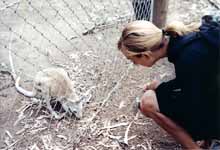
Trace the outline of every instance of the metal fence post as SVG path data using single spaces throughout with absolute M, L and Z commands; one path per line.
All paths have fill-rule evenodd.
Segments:
M 169 0 L 154 0 L 153 7 L 153 18 L 152 20 L 154 24 L 160 28 L 161 28 L 165 26 L 167 13 Z

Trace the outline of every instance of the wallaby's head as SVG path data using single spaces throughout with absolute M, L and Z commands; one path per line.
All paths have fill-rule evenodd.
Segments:
M 71 115 L 73 115 L 78 119 L 82 118 L 82 116 L 83 102 L 81 101 L 74 101 L 69 100 L 65 101 L 62 105 L 63 105 L 63 109 L 68 113 Z

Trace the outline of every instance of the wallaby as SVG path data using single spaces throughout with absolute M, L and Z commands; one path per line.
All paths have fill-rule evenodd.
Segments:
M 78 99 L 74 89 L 73 88 L 73 83 L 64 69 L 60 68 L 48 68 L 38 72 L 34 80 L 33 90 L 32 91 L 28 91 L 24 89 L 19 85 L 20 77 L 17 77 L 16 80 L 15 86 L 17 91 L 25 96 L 37 98 L 45 101 L 47 105 L 47 107 L 53 116 L 57 119 L 59 119 L 63 117 L 63 115 L 61 116 L 56 113 L 53 109 L 51 105 L 51 101 L 52 99 L 60 102 L 62 106 L 66 113 L 74 114 L 78 119 L 82 117 L 82 108 L 83 102 Z

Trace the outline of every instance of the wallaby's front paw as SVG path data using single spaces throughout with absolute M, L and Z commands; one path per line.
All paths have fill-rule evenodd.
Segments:
M 55 112 L 52 113 L 52 118 L 58 119 L 58 120 L 63 118 L 65 114 L 59 115 Z

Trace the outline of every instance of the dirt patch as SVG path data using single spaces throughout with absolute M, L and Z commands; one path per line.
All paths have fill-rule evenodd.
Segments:
M 24 1 L 19 5 L 13 5 L 12 9 L 6 9 L 2 12 L 0 30 L 0 43 L 2 50 L 0 52 L 1 70 L 8 70 L 0 73 L 0 131 L 1 135 L 0 144 L 0 149 L 68 149 L 89 150 L 98 149 L 102 150 L 113 149 L 132 149 L 136 150 L 153 149 L 181 149 L 181 146 L 177 143 L 151 120 L 138 113 L 137 117 L 133 114 L 132 107 L 134 100 L 142 95 L 141 89 L 143 84 L 162 74 L 164 75 L 163 81 L 167 81 L 174 78 L 173 67 L 165 58 L 151 68 L 133 67 L 130 62 L 126 60 L 116 48 L 116 44 L 124 21 L 132 17 L 132 5 L 127 1 L 123 1 L 111 0 L 107 2 L 86 0 L 81 1 L 59 0 L 47 0 L 45 1 L 32 1 L 31 4 Z M 83 117 L 80 121 L 73 118 L 65 118 L 59 121 L 51 119 L 47 110 L 43 107 L 38 114 L 38 105 L 32 100 L 17 94 L 14 87 L 14 82 L 11 77 L 6 71 L 10 71 L 8 56 L 9 48 L 13 53 L 13 58 L 17 75 L 21 76 L 23 86 L 31 90 L 33 78 L 37 71 L 50 66 L 62 67 L 68 72 L 71 78 L 75 82 L 74 86 L 79 96 L 86 94 L 85 98 L 89 101 L 84 104 L 84 110 Z M 209 1 L 203 0 L 199 1 L 195 0 L 170 0 L 168 18 L 168 22 L 175 20 L 181 20 L 187 23 L 198 20 L 206 12 L 210 10 L 215 10 Z M 128 146 L 124 142 L 125 133 L 128 129 Z M 6 2 L 9 4 L 16 2 L 12 0 Z M 66 6 L 66 1 L 74 12 Z M 1 8 L 5 7 L 1 1 L 0 3 Z M 40 13 L 49 20 L 43 19 Z M 35 8 L 42 11 L 37 12 Z M 14 30 L 9 30 L 9 26 Z M 219 5 L 216 0 L 215 4 Z M 20 14 L 23 18 L 19 17 Z

